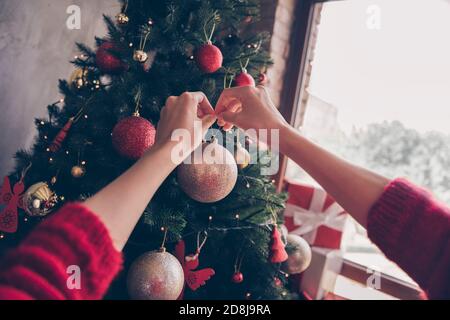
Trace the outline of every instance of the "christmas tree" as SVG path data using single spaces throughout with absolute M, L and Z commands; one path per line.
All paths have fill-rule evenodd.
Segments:
M 248 26 L 259 18 L 259 0 L 122 0 L 122 9 L 116 17 L 104 17 L 108 30 L 108 36 L 97 40 L 97 48 L 93 50 L 82 44 L 77 44 L 80 54 L 73 62 L 75 70 L 71 79 L 60 81 L 60 90 L 64 98 L 48 107 L 48 118 L 36 120 L 38 135 L 31 151 L 18 151 L 15 172 L 5 181 L 17 196 L 18 216 L 2 216 L 0 226 L 2 232 L 1 251 L 16 246 L 33 228 L 67 202 L 83 200 L 97 192 L 129 168 L 154 142 L 160 112 L 167 98 L 188 91 L 203 91 L 214 105 L 224 89 L 233 86 L 254 85 L 266 81 L 265 72 L 271 61 L 265 45 L 269 39 L 269 34 L 248 32 Z M 171 175 L 148 206 L 125 250 L 125 269 L 112 287 L 108 299 L 124 299 L 133 297 L 127 278 L 134 261 L 142 255 L 159 249 L 163 242 L 168 252 L 177 253 L 184 268 L 187 282 L 183 295 L 184 299 L 287 299 L 292 297 L 286 288 L 287 278 L 280 265 L 287 258 L 279 228 L 285 195 L 276 193 L 272 178 L 260 175 L 263 164 L 270 154 L 249 154 L 247 149 L 253 142 L 236 133 L 223 142 L 224 146 L 239 141 L 232 151 L 240 161 L 237 177 L 233 177 L 233 169 L 222 174 L 219 190 L 191 173 L 188 166 Z M 258 163 L 248 165 L 249 156 Z

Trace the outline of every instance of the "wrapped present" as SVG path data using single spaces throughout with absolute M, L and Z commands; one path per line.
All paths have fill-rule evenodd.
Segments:
M 289 196 L 285 212 L 285 224 L 289 232 L 301 236 L 313 246 L 331 249 L 340 249 L 341 247 L 343 233 L 347 220 L 348 216 L 343 208 L 336 203 L 334 199 L 323 190 L 312 186 L 291 182 L 287 182 L 287 189 Z

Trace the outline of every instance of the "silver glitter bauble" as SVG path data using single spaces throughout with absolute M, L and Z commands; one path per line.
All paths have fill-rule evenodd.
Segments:
M 288 260 L 283 264 L 283 270 L 291 275 L 298 274 L 303 272 L 310 266 L 312 258 L 312 253 L 311 248 L 308 242 L 299 236 L 291 234 L 287 236 L 287 242 L 288 246 L 294 247 L 294 251 L 290 252 Z
M 146 253 L 134 261 L 128 273 L 127 284 L 128 292 L 131 299 L 136 300 L 177 300 L 183 290 L 185 281 L 183 268 L 177 258 L 163 250 Z

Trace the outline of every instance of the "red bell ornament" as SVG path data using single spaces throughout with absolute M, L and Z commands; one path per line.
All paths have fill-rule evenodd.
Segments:
M 272 240 L 270 250 L 271 248 L 270 258 L 270 262 L 273 263 L 282 263 L 288 260 L 289 257 L 285 249 L 285 244 L 283 243 L 281 234 L 277 226 L 274 226 L 272 233 Z

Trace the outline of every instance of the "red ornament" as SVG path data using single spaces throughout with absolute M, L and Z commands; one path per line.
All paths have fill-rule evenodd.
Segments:
M 223 56 L 221 50 L 217 47 L 212 44 L 213 43 L 208 43 L 198 48 L 195 54 L 195 58 L 198 66 L 201 71 L 205 73 L 213 73 L 217 71 L 222 67 L 223 61 Z
M 282 263 L 288 260 L 289 257 L 285 249 L 285 244 L 283 243 L 281 234 L 279 231 L 277 226 L 274 226 L 272 234 L 271 252 L 270 257 L 270 262 L 273 263 Z
M 177 245 L 175 249 L 175 255 L 178 259 L 182 265 L 184 272 L 186 283 L 189 288 L 193 291 L 195 291 L 206 284 L 206 283 L 211 277 L 215 275 L 215 271 L 210 268 L 194 271 L 194 270 L 198 268 L 200 263 L 199 260 L 200 250 L 194 255 L 185 256 L 185 241 L 180 241 Z M 179 299 L 183 299 L 184 293 L 184 289 L 181 295 Z
M 241 272 L 237 272 L 233 275 L 232 279 L 233 283 L 240 284 L 244 281 L 244 276 Z
M 104 73 L 115 74 L 121 73 L 127 69 L 127 65 L 120 59 L 114 55 L 114 51 L 118 51 L 117 47 L 114 43 L 107 41 L 102 44 L 98 49 L 96 53 L 96 64 L 100 70 Z
M 119 154 L 129 159 L 134 160 L 141 158 L 148 149 L 154 145 L 156 136 L 156 129 L 149 121 L 141 117 L 137 113 L 134 116 L 126 118 L 120 121 L 115 127 L 112 134 L 112 141 L 114 147 Z
M 49 148 L 52 153 L 55 153 L 59 151 L 62 146 L 62 144 L 65 140 L 69 131 L 71 128 L 73 124 L 75 119 L 74 118 L 70 118 L 66 125 L 65 125 L 57 135 L 51 144 Z
M 259 76 L 259 83 L 262 85 L 266 85 L 268 83 L 269 79 L 266 73 L 261 73 Z
M 15 233 L 18 228 L 18 208 L 20 208 L 20 202 L 21 194 L 24 192 L 25 188 L 24 184 L 22 180 L 15 184 L 12 190 L 10 182 L 9 177 L 5 177 L 4 182 L 0 191 L 0 204 L 7 206 L 0 213 L 0 231 L 8 233 Z
M 256 86 L 256 84 L 254 78 L 245 70 L 242 71 L 242 72 L 235 77 L 234 82 L 235 87 Z

